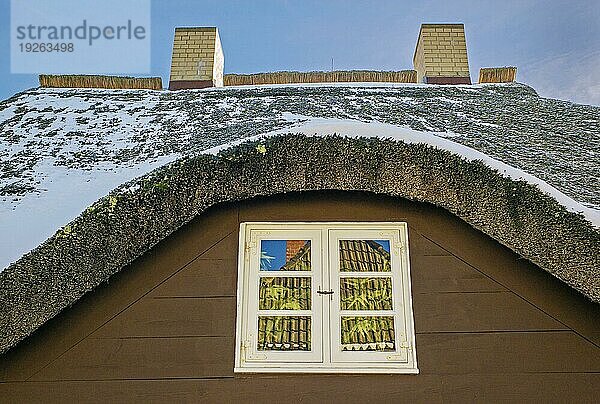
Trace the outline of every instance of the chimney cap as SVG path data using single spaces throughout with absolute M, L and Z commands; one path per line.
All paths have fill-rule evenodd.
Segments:
M 217 27 L 213 27 L 215 26 L 211 27 L 176 27 L 175 29 L 176 33 L 178 31 L 216 31 L 217 29 Z

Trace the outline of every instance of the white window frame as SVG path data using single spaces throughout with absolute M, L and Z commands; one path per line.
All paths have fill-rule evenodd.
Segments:
M 270 372 L 299 373 L 393 373 L 418 374 L 411 290 L 408 242 L 408 225 L 404 222 L 250 222 L 240 224 L 239 243 L 235 364 L 234 372 L 266 373 Z M 381 315 L 394 316 L 395 342 L 396 352 L 341 351 L 335 347 L 340 346 L 340 320 L 342 315 L 358 316 Z M 259 315 L 311 315 L 311 351 L 257 351 L 256 335 Z M 311 277 L 311 311 L 288 310 L 261 312 L 258 308 L 258 286 L 260 276 L 277 276 Z M 393 311 L 340 311 L 339 286 L 341 277 L 392 277 Z M 391 272 L 339 272 L 339 240 L 384 239 L 390 240 Z M 288 240 L 311 240 L 311 271 L 259 271 L 260 259 L 260 241 L 269 239 Z M 329 296 L 317 294 L 318 290 L 333 290 L 334 294 Z

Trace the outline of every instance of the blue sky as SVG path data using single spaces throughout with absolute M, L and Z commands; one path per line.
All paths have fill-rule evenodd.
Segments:
M 284 0 L 245 1 L 179 0 L 166 1 L 154 0 L 152 4 L 152 75 L 162 76 L 165 86 L 168 80 L 172 39 L 175 26 L 219 26 L 224 49 L 226 73 L 245 73 L 284 70 L 329 70 L 333 56 L 336 69 L 369 69 L 396 70 L 412 68 L 412 56 L 420 25 L 424 22 L 464 22 L 465 26 L 472 79 L 476 80 L 479 68 L 509 65 L 518 66 L 518 80 L 534 87 L 541 95 L 600 106 L 600 1 L 538 1 L 530 0 L 476 1 L 424 0 L 420 1 Z M 15 93 L 37 85 L 37 76 L 11 74 L 9 56 L 10 0 L 0 0 L 0 98 L 5 99 Z
M 277 271 L 286 264 L 286 254 L 287 240 L 261 240 L 261 255 L 260 270 L 270 270 Z M 263 257 L 271 257 L 267 259 L 263 259 Z M 307 243 L 310 240 L 306 240 Z

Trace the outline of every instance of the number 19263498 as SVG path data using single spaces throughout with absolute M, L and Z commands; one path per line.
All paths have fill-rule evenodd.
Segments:
M 28 42 L 26 43 L 20 43 L 19 46 L 20 52 L 27 53 L 53 52 L 74 52 L 74 44 L 65 42 L 60 43 L 44 42 Z

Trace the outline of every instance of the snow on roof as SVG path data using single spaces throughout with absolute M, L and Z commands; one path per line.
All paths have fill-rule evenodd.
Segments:
M 600 149 L 600 108 L 541 98 L 529 87 L 522 85 L 442 86 L 372 83 L 339 83 L 333 84 L 284 85 L 226 88 L 178 92 L 78 89 L 38 89 L 26 91 L 0 103 L 0 270 L 53 234 L 96 200 L 118 185 L 175 159 L 217 149 L 249 138 L 291 132 L 325 135 L 334 133 L 352 136 L 381 136 L 412 142 L 423 142 L 474 159 L 480 159 L 507 175 L 537 184 L 571 210 L 582 212 L 592 223 L 599 224 L 600 194 L 598 190 Z

